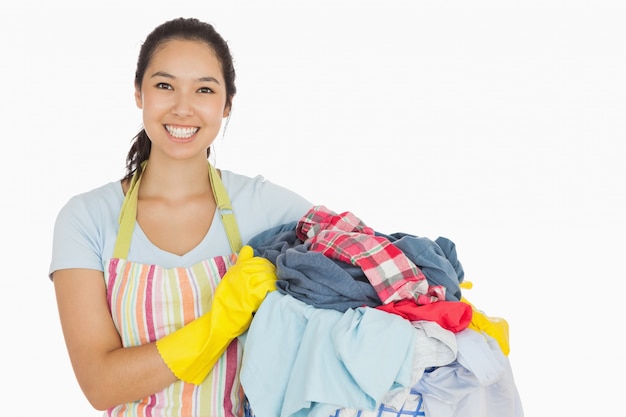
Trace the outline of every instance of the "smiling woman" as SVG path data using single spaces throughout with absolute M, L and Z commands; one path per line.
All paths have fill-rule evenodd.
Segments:
M 209 150 L 231 109 L 236 91 L 234 66 L 227 44 L 211 25 L 189 17 L 164 22 L 148 36 L 140 51 L 135 78 L 135 100 L 143 115 L 143 128 L 136 136 L 127 157 L 127 171 L 125 177 L 71 198 L 59 213 L 55 224 L 52 260 L 49 272 L 54 283 L 62 328 L 76 377 L 89 403 L 109 416 L 227 416 L 244 414 L 238 373 L 242 346 L 236 338 L 244 332 L 265 294 L 275 288 L 275 266 L 265 258 L 257 257 L 241 244 L 267 228 L 299 219 L 311 205 L 306 199 L 259 176 L 253 178 L 215 168 L 208 163 Z
M 174 39 L 163 44 L 154 55 L 144 73 L 149 75 L 141 80 L 136 80 L 136 105 L 143 110 L 144 129 L 151 140 L 153 150 L 150 157 L 154 160 L 165 152 L 170 157 L 185 159 L 191 154 L 197 154 L 199 149 L 209 149 L 221 127 L 222 121 L 230 113 L 230 102 L 225 80 L 221 73 L 220 62 L 214 52 L 201 41 L 178 40 Z M 186 147 L 177 146 L 183 143 L 191 145 Z

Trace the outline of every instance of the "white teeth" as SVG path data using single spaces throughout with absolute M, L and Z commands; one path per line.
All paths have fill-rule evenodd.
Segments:
M 188 138 L 190 137 L 198 131 L 198 128 L 192 128 L 174 127 L 166 125 L 166 128 L 169 133 L 174 137 L 179 138 Z

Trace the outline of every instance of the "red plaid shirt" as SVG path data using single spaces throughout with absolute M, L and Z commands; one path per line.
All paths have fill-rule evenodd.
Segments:
M 296 231 L 298 238 L 310 244 L 310 251 L 322 252 L 325 256 L 360 267 L 384 304 L 404 299 L 414 300 L 418 304 L 426 304 L 445 299 L 445 288 L 441 286 L 430 286 L 423 273 L 403 252 L 384 237 L 375 236 L 374 230 L 367 226 L 358 218 L 348 211 L 338 215 L 320 204 L 310 209 L 297 224 Z

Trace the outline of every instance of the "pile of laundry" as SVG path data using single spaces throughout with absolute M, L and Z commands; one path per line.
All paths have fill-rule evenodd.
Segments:
M 311 208 L 300 220 L 264 231 L 248 242 L 258 256 L 265 257 L 277 266 L 277 291 L 269 293 L 257 312 L 248 331 L 242 338 L 244 349 L 240 378 L 252 414 L 261 417 L 292 417 L 405 416 L 452 417 L 492 416 L 523 417 L 523 411 L 509 362 L 508 324 L 504 319 L 488 316 L 469 302 L 461 293 L 472 284 L 464 281 L 464 270 L 458 259 L 454 243 L 442 236 L 434 240 L 405 233 L 383 234 L 370 228 L 351 212 L 338 214 L 320 205 Z

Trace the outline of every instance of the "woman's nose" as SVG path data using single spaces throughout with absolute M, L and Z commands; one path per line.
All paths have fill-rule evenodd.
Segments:
M 173 105 L 172 109 L 172 113 L 180 117 L 185 117 L 189 116 L 193 114 L 193 107 L 192 102 L 190 98 L 183 94 L 178 94 Z

